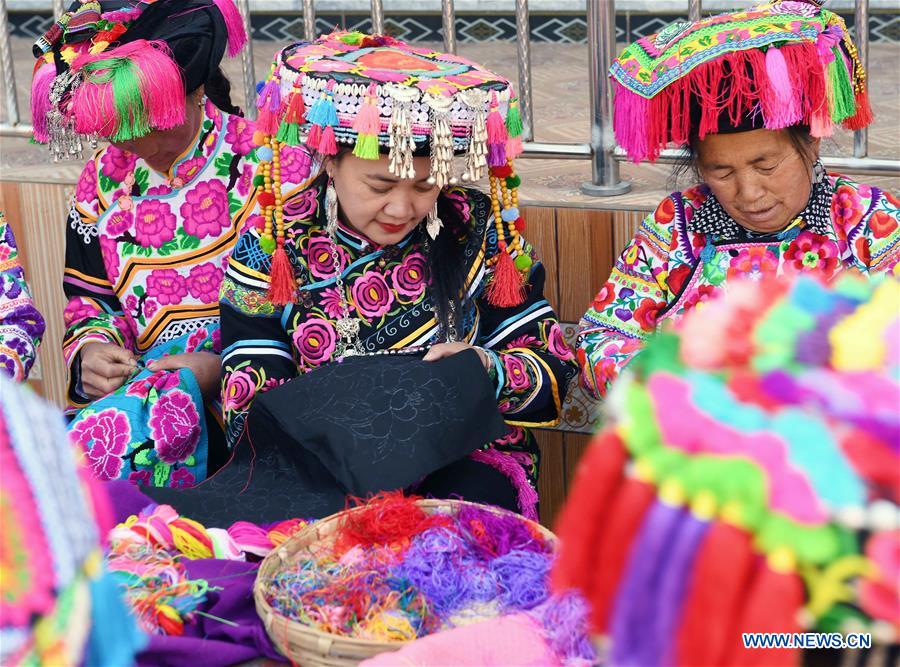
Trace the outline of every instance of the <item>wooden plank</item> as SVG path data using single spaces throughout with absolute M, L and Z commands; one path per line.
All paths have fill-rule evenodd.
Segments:
M 541 464 L 538 482 L 538 491 L 540 499 L 540 519 L 542 524 L 548 527 L 552 527 L 552 523 L 565 498 L 565 479 L 563 433 L 539 429 L 534 429 L 534 434 L 541 452 Z
M 570 433 L 564 433 L 565 465 L 565 488 L 567 497 L 576 474 L 578 464 L 585 451 L 587 450 L 593 438 L 591 434 Z
M 527 225 L 524 234 L 527 241 L 533 244 L 545 269 L 546 275 L 544 291 L 545 297 L 557 312 L 559 307 L 559 276 L 556 219 L 555 209 L 548 207 L 527 207 L 522 210 Z
M 559 315 L 565 321 L 578 322 L 593 298 L 608 277 L 613 262 L 613 213 L 609 211 L 561 208 L 557 212 L 557 243 L 559 255 L 560 295 Z

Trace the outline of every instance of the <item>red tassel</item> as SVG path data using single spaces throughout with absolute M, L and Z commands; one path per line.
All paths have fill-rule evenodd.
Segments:
M 283 306 L 293 301 L 296 284 L 292 267 L 283 246 L 283 240 L 278 239 L 278 245 L 272 257 L 270 272 L 270 281 L 268 297 L 272 305 Z
M 487 289 L 488 302 L 497 307 L 506 308 L 518 306 L 524 301 L 526 294 L 524 280 L 522 275 L 515 266 L 513 259 L 504 248 L 500 253 L 493 273 L 493 277 Z
M 845 129 L 853 131 L 862 129 L 870 125 L 874 121 L 874 116 L 868 99 L 867 90 L 863 90 L 856 92 L 855 97 L 856 110 L 854 115 L 846 119 L 842 124 Z
M 716 520 L 710 527 L 697 555 L 692 576 L 684 599 L 681 623 L 677 634 L 674 663 L 680 665 L 716 665 L 725 664 L 726 651 L 731 647 L 738 613 L 745 593 L 750 583 L 756 558 L 749 533 L 731 524 Z
M 269 136 L 274 136 L 277 134 L 280 124 L 280 120 L 277 113 L 272 112 L 267 108 L 259 109 L 256 125 L 258 131 Z
M 766 560 L 760 559 L 760 565 L 747 593 L 744 597 L 743 610 L 732 629 L 730 638 L 731 650 L 725 657 L 724 664 L 739 666 L 780 667 L 793 667 L 801 663 L 798 649 L 745 649 L 743 643 L 741 633 L 758 632 L 795 633 L 801 631 L 798 616 L 804 602 L 804 589 L 802 581 L 795 571 L 780 572 L 773 569 Z
M 304 104 L 302 92 L 296 91 L 291 95 L 284 121 L 284 122 L 301 124 L 304 123 L 305 106 Z
M 591 570 L 591 580 L 585 594 L 591 608 L 591 627 L 597 633 L 606 635 L 612 607 L 631 551 L 633 542 L 643 523 L 644 516 L 656 497 L 654 486 L 634 479 L 626 479 L 621 484 L 606 513 L 607 523 L 595 553 L 594 566 Z
M 587 589 L 592 571 L 596 564 L 596 553 L 603 530 L 608 520 L 609 510 L 613 498 L 623 479 L 623 470 L 627 456 L 622 441 L 613 430 L 605 430 L 597 435 L 577 466 L 576 477 L 566 502 L 556 521 L 555 531 L 560 539 L 560 549 L 552 574 L 552 586 L 560 593 L 570 588 Z

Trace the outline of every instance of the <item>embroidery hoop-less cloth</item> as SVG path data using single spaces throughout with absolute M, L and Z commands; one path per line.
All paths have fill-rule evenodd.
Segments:
M 501 436 L 508 430 L 497 409 L 494 389 L 475 351 L 465 351 L 433 363 L 410 356 L 349 357 L 342 362 L 329 364 L 269 391 L 257 398 L 248 419 L 248 438 L 241 439 L 228 466 L 194 489 L 145 489 L 146 494 L 205 524 L 219 525 L 241 519 L 264 524 L 294 516 L 319 518 L 344 508 L 347 495 L 361 495 L 406 487 Z

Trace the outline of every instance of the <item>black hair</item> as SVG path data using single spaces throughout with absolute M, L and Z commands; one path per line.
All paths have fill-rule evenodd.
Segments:
M 669 179 L 669 188 L 675 190 L 679 189 L 679 183 L 684 175 L 689 173 L 693 178 L 695 182 L 701 182 L 698 166 L 698 148 L 700 141 L 698 134 L 692 132 L 682 157 L 677 160 Z M 814 160 L 810 150 L 814 140 L 807 125 L 795 125 L 787 128 L 788 138 L 800 156 L 811 164 Z
M 456 339 L 462 339 L 464 326 L 463 317 L 466 305 L 466 279 L 469 268 L 465 255 L 466 248 L 470 248 L 474 242 L 474 228 L 468 220 L 464 219 L 459 209 L 442 190 L 437 198 L 437 212 L 443 223 L 443 228 L 435 240 L 423 244 L 425 255 L 425 262 L 428 272 L 429 293 L 436 318 L 443 332 L 451 331 L 451 308 L 455 315 L 453 323 L 455 330 Z M 424 226 L 420 225 L 419 234 L 426 234 Z
M 221 67 L 217 67 L 212 73 L 206 82 L 204 87 L 207 98 L 220 110 L 230 114 L 239 115 L 243 115 L 241 109 L 232 103 L 231 96 L 231 83 L 222 70 Z

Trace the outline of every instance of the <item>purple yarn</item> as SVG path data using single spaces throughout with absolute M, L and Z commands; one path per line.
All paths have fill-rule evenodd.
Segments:
M 630 557 L 614 603 L 610 629 L 612 643 L 610 659 L 612 664 L 622 665 L 647 664 L 641 657 L 647 654 L 654 655 L 659 654 L 658 644 L 660 639 L 647 632 L 647 620 L 652 617 L 657 594 L 656 585 L 662 559 L 666 557 L 669 545 L 676 534 L 682 511 L 657 500 L 647 513 L 639 533 L 630 551 Z
M 589 606 L 581 594 L 573 589 L 558 595 L 554 594 L 544 602 L 527 613 L 542 626 L 548 643 L 556 655 L 566 665 L 580 664 L 595 665 L 599 660 L 593 645 L 588 638 L 589 634 L 588 618 Z
M 397 576 L 405 578 L 427 597 L 438 614 L 445 615 L 475 600 L 492 599 L 496 593 L 496 585 L 487 578 L 485 565 L 472 553 L 471 545 L 465 537 L 456 532 L 443 528 L 433 528 L 423 532 L 414 539 L 396 571 Z
M 690 511 L 686 511 L 678 527 L 678 532 L 662 573 L 662 580 L 658 587 L 659 593 L 655 621 L 649 633 L 661 640 L 658 654 L 650 657 L 650 664 L 674 664 L 675 660 L 674 652 L 676 648 L 675 635 L 677 631 L 687 583 L 700 545 L 705 537 L 710 522 L 696 518 Z
M 528 551 L 514 550 L 490 563 L 491 571 L 496 575 L 500 589 L 500 601 L 504 608 L 518 610 L 529 610 L 546 600 L 549 594 L 548 575 L 552 562 L 546 555 Z
M 519 517 L 510 513 L 499 513 L 479 507 L 464 506 L 457 514 L 458 523 L 469 531 L 473 550 L 483 559 L 489 559 L 505 555 L 513 550 L 549 553 L 550 547 L 542 538 L 536 538 L 525 522 Z

